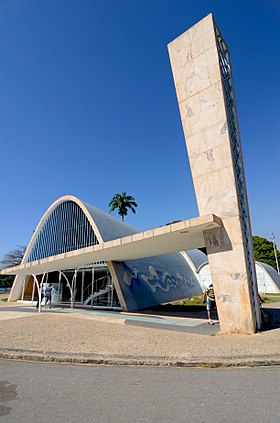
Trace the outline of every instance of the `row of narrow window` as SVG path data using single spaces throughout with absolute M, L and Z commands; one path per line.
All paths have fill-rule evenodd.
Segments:
M 56 207 L 43 223 L 40 231 L 37 236 L 28 259 L 29 262 L 82 248 L 98 244 L 97 238 L 86 216 L 80 207 L 72 201 L 65 201 Z

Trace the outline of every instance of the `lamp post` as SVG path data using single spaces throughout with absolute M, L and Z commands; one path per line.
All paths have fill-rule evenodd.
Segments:
M 271 240 L 272 238 L 274 252 L 275 258 L 277 269 L 278 275 L 279 273 L 279 267 L 277 253 L 275 242 L 275 238 L 276 238 L 274 234 L 272 232 L 271 235 Z

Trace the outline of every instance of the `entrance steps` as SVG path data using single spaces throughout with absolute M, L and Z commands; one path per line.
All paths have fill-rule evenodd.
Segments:
M 112 285 L 107 285 L 105 288 L 93 293 L 93 294 L 88 297 L 84 302 L 85 305 L 89 304 L 91 301 L 92 300 L 96 298 L 106 294 L 112 291 Z

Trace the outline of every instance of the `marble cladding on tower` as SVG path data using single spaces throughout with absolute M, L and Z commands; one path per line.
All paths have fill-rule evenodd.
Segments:
M 252 333 L 256 332 L 256 323 L 259 311 L 253 303 L 252 282 L 249 275 L 246 248 L 243 234 L 240 204 L 236 182 L 223 86 L 216 40 L 215 24 L 211 13 L 168 45 L 169 53 L 186 143 L 200 216 L 213 212 L 223 220 L 223 229 L 208 231 L 204 233 L 211 273 L 216 295 L 221 328 L 223 332 Z

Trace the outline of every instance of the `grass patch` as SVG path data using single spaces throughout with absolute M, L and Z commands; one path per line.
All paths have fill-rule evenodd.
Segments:
M 186 298 L 181 300 L 175 301 L 170 304 L 175 305 L 192 306 L 198 307 L 196 306 L 199 306 L 204 307 L 205 309 L 205 305 L 202 300 L 202 297 L 193 297 L 191 298 Z
M 205 311 L 206 307 L 206 306 L 203 302 L 201 295 L 200 297 L 185 298 L 185 299 L 175 301 L 170 303 L 170 306 L 176 308 L 179 312 L 179 310 L 183 312 L 194 312 Z
M 266 303 L 280 302 L 280 294 L 261 294 L 261 297 L 265 304 Z
M 5 302 L 9 301 L 8 300 L 8 298 L 2 298 L 0 301 Z
M 202 300 L 202 296 L 196 296 L 198 297 L 187 298 L 170 303 L 170 304 L 175 305 L 185 306 L 192 307 L 198 307 L 205 308 L 205 305 Z M 280 294 L 262 294 L 261 297 L 265 304 L 266 303 L 280 302 Z

